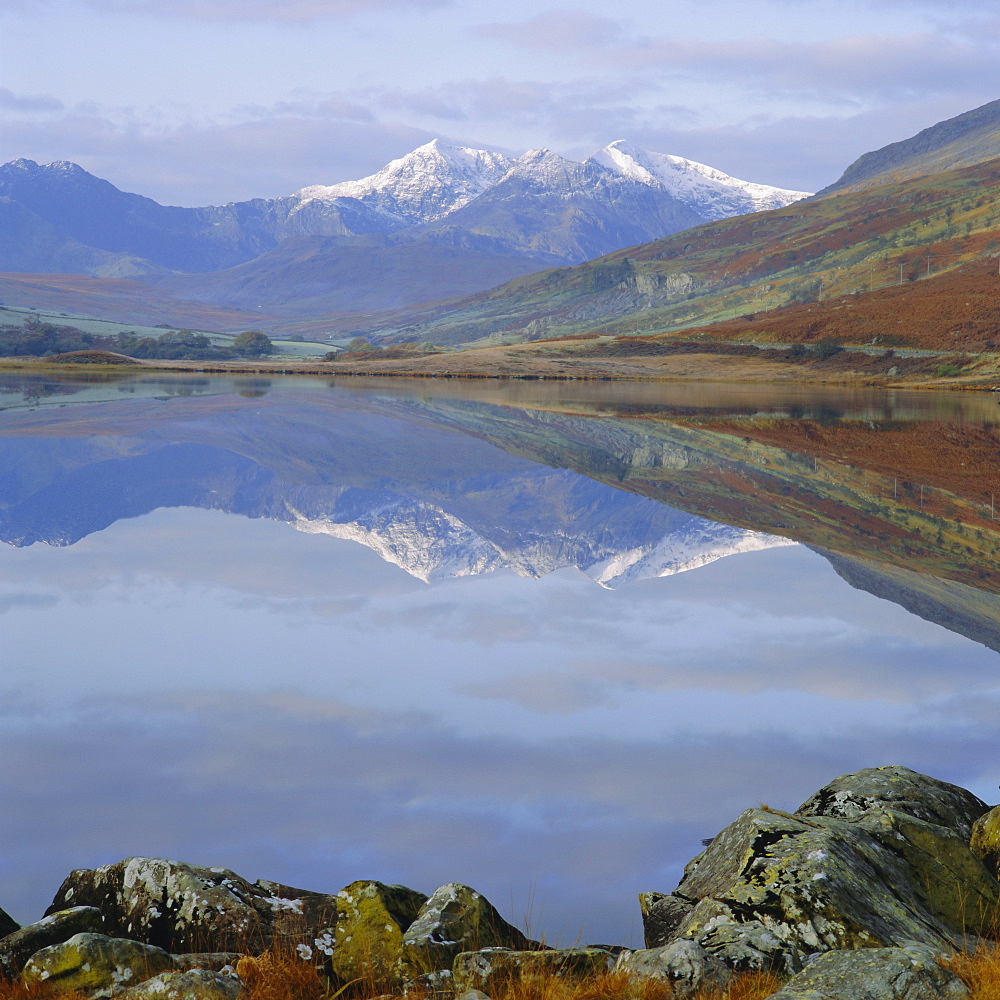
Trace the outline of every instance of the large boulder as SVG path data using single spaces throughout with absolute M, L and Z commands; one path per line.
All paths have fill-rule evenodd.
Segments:
M 175 952 L 209 950 L 261 950 L 269 943 L 269 906 L 264 905 L 265 892 L 225 868 L 205 868 L 162 859 L 133 857 L 100 868 L 75 870 L 65 879 L 47 913 L 75 905 L 95 906 L 103 913 L 108 934 L 126 937 Z M 256 898 L 262 904 L 259 909 L 253 905 Z
M 630 979 L 655 980 L 667 983 L 671 989 L 670 995 L 681 1000 L 694 995 L 704 988 L 713 986 L 724 987 L 731 977 L 731 970 L 720 960 L 694 941 L 687 939 L 679 939 L 663 947 L 623 952 L 616 962 L 616 970 L 627 974 Z
M 27 987 L 41 986 L 58 993 L 80 992 L 93 993 L 115 987 L 125 987 L 143 982 L 173 967 L 173 957 L 162 949 L 131 940 L 90 933 L 79 933 L 63 942 L 40 950 L 27 961 L 20 977 Z
M 400 982 L 404 931 L 413 923 L 427 898 L 424 894 L 400 885 L 388 885 L 375 881 L 356 881 L 338 893 L 339 916 L 335 929 L 331 952 L 331 964 L 338 977 L 345 982 L 362 979 L 382 990 Z
M 78 905 L 97 907 L 104 916 L 106 933 L 139 941 L 173 952 L 222 951 L 259 952 L 279 939 L 292 946 L 300 941 L 328 955 L 339 910 L 337 897 L 295 889 L 272 882 L 252 883 L 226 868 L 208 868 L 167 860 L 135 857 L 94 869 L 77 869 L 65 879 L 47 913 Z
M 113 1000 L 238 1000 L 243 989 L 242 981 L 232 972 L 211 971 L 197 968 L 188 971 L 168 972 L 162 973 L 137 985 L 115 992 Z
M 524 981 L 539 978 L 549 981 L 553 978 L 574 979 L 587 979 L 612 969 L 616 961 L 616 955 L 608 949 L 597 947 L 517 951 L 501 948 L 490 948 L 472 952 L 461 953 L 455 957 L 452 972 L 453 989 L 456 995 L 469 991 L 485 991 L 489 996 L 491 990 L 500 989 L 515 980 Z
M 832 951 L 820 956 L 767 1000 L 968 1000 L 970 992 L 956 975 L 938 965 L 933 954 L 919 947 L 867 949 L 852 951 Z
M 793 815 L 764 807 L 747 810 L 687 866 L 683 880 L 670 896 L 648 897 L 644 909 L 647 939 L 666 945 L 665 937 L 692 940 L 733 969 L 773 969 L 786 973 L 797 973 L 811 953 L 834 950 L 899 946 L 916 942 L 942 954 L 967 943 L 966 935 L 984 933 L 994 926 L 1000 909 L 1000 884 L 968 847 L 969 830 L 987 806 L 966 791 L 905 768 L 870 769 L 837 779 L 813 796 Z
M 80 906 L 57 912 L 37 922 L 25 926 L 0 940 L 0 974 L 10 980 L 17 977 L 30 957 L 42 949 L 60 943 L 79 933 L 101 933 L 104 929 L 102 913 L 94 907 Z
M 836 778 L 809 798 L 796 810 L 796 815 L 812 817 L 825 816 L 853 821 L 871 820 L 886 810 L 904 814 L 931 824 L 954 830 L 960 838 L 968 841 L 973 823 L 989 809 L 988 805 L 966 789 L 919 773 L 901 765 L 865 769 Z
M 675 938 L 678 928 L 694 907 L 693 902 L 675 895 L 651 892 L 639 893 L 640 908 L 643 922 L 646 949 L 660 948 Z
M 402 944 L 403 974 L 408 979 L 415 979 L 421 975 L 451 969 L 455 958 L 459 953 L 499 947 L 519 951 L 535 950 L 541 947 L 504 920 L 487 899 L 470 887 L 456 883 L 449 883 L 438 888 L 425 902 L 416 918 L 404 934 Z
M 973 825 L 970 837 L 970 848 L 975 855 L 982 860 L 989 870 L 996 876 L 1000 876 L 1000 806 L 996 806 L 988 812 L 979 817 Z
M 253 885 L 265 895 L 253 897 L 252 904 L 266 927 L 269 945 L 288 953 L 295 951 L 301 958 L 329 971 L 337 925 L 342 916 L 342 902 L 338 896 L 300 889 L 267 880 L 257 880 Z

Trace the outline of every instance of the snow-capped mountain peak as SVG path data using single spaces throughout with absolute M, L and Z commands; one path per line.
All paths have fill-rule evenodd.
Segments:
M 788 190 L 738 179 L 712 167 L 679 156 L 648 151 L 625 140 L 616 140 L 588 159 L 622 176 L 668 192 L 681 202 L 696 208 L 709 219 L 719 219 L 731 216 L 781 207 L 809 196 L 811 192 Z
M 435 139 L 403 157 L 393 160 L 376 173 L 359 180 L 343 182 L 329 186 L 315 185 L 301 189 L 294 196 L 303 204 L 313 200 L 330 201 L 340 198 L 353 198 L 405 223 L 431 222 L 466 204 L 495 184 L 510 168 L 511 160 L 502 153 L 447 143 L 441 139 Z
M 293 527 L 305 533 L 327 535 L 360 543 L 419 580 L 430 583 L 452 578 L 482 575 L 506 568 L 523 577 L 539 578 L 564 567 L 575 567 L 606 589 L 614 589 L 640 580 L 675 575 L 696 569 L 731 555 L 796 544 L 788 539 L 712 522 L 693 516 L 681 516 L 659 536 L 630 545 L 603 538 L 559 534 L 526 537 L 511 531 L 507 542 L 487 538 L 479 527 L 436 504 L 390 494 L 373 496 L 370 506 L 344 521 L 332 514 L 307 515 L 288 505 Z

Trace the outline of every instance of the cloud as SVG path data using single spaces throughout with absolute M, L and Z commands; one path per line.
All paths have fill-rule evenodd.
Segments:
M 464 881 L 482 891 L 510 919 L 522 922 L 534 899 L 533 930 L 566 945 L 578 938 L 636 944 L 642 940 L 636 892 L 672 889 L 683 865 L 700 850 L 699 839 L 716 833 L 743 809 L 761 802 L 792 810 L 834 776 L 865 766 L 898 762 L 963 785 L 978 779 L 993 743 L 990 729 L 956 726 L 885 734 L 875 725 L 804 743 L 766 730 L 740 738 L 704 736 L 633 743 L 588 739 L 525 742 L 505 737 L 458 737 L 439 722 L 419 715 L 360 714 L 338 703 L 247 694 L 86 703 L 69 716 L 34 715 L 5 698 L 0 720 L 0 754 L 7 764 L 0 828 L 0 860 L 6 873 L 4 906 L 22 921 L 37 919 L 67 872 L 140 854 L 229 867 L 251 879 L 262 877 L 331 893 L 359 877 L 404 883 L 426 892 L 447 881 Z
M 116 15 L 129 14 L 151 14 L 172 19 L 193 21 L 306 23 L 340 18 L 368 12 L 402 7 L 433 8 L 449 5 L 454 0 L 86 0 L 88 5 L 98 10 Z M 29 5 L 22 0 L 7 0 L 8 5 L 16 9 L 26 9 Z M 50 4 L 53 0 L 41 0 Z
M 41 162 L 71 160 L 122 189 L 143 194 L 165 204 L 202 205 L 289 194 L 305 186 L 365 176 L 381 168 L 390 159 L 400 156 L 435 137 L 437 133 L 404 125 L 379 123 L 361 107 L 335 102 L 310 104 L 309 114 L 255 112 L 236 122 L 185 123 L 159 128 L 125 120 L 111 113 L 87 114 L 72 110 L 39 122 L 28 116 L 8 116 L 3 132 L 0 160 L 24 156 Z
M 540 14 L 528 20 L 516 23 L 497 23 L 475 27 L 469 30 L 474 36 L 505 41 L 527 48 L 558 49 L 577 49 L 610 46 L 621 34 L 621 27 L 616 21 L 584 11 L 553 11 Z
M 621 66 L 654 68 L 680 78 L 717 82 L 721 79 L 737 82 L 761 94 L 841 101 L 845 99 L 895 101 L 989 85 L 1000 81 L 1000 64 L 992 46 L 972 45 L 925 32 L 913 32 L 899 36 L 860 35 L 813 43 L 793 43 L 766 38 L 716 42 L 662 39 L 620 46 L 607 56 Z
M 47 95 L 19 95 L 7 88 L 0 87 L 0 107 L 14 113 L 28 114 L 49 113 L 58 112 L 65 109 L 64 103 L 57 98 Z
M 414 91 L 398 89 L 377 97 L 382 106 L 390 110 L 450 122 L 475 123 L 476 129 L 519 129 L 537 137 L 536 145 L 550 145 L 560 141 L 589 139 L 600 146 L 648 119 L 648 113 L 641 108 L 640 95 L 660 87 L 649 78 L 632 77 L 607 81 L 585 77 L 559 83 L 494 77 L 487 79 L 463 79 L 434 87 Z M 677 120 L 692 120 L 696 114 L 688 109 L 675 108 Z

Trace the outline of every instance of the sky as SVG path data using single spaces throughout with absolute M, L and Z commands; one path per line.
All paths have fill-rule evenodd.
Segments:
M 599 0 L 516 0 L 502 5 L 464 0 L 1 0 L 0 159 L 71 160 L 120 187 L 168 204 L 199 205 L 289 194 L 303 187 L 362 177 L 435 137 L 517 153 L 541 146 L 580 160 L 615 139 L 705 162 L 740 178 L 801 190 L 815 190 L 833 181 L 855 157 L 997 98 L 1000 88 L 1000 17 L 992 5 L 953 0 L 621 0 L 613 6 Z
M 283 504 L 369 492 L 440 497 L 446 511 L 479 503 L 502 530 L 533 519 L 539 534 L 512 547 L 560 553 L 576 538 L 599 539 L 625 555 L 665 509 L 653 501 L 524 459 L 426 414 L 438 391 L 423 387 L 413 408 L 404 389 L 350 388 L 288 380 L 259 397 L 236 396 L 229 380 L 205 380 L 194 394 L 143 400 L 115 388 L 115 402 L 90 405 L 70 396 L 40 412 L 0 414 L 0 444 L 19 475 L 4 478 L 2 503 L 24 500 L 57 544 L 0 545 L 0 908 L 23 922 L 38 919 L 68 871 L 142 855 L 231 868 L 242 875 L 332 893 L 360 877 L 403 883 L 426 893 L 452 880 L 484 892 L 506 917 L 558 943 L 641 941 L 637 892 L 671 890 L 702 841 L 760 802 L 790 811 L 838 774 L 894 762 L 957 783 L 995 802 L 1000 682 L 997 653 L 846 584 L 822 556 L 799 544 L 728 556 L 699 569 L 607 590 L 569 565 L 533 580 L 505 569 L 426 584 L 357 542 L 294 530 Z M 196 439 L 217 450 L 207 470 L 179 460 L 174 445 Z M 251 517 L 192 506 L 186 481 L 208 485 L 201 502 L 246 510 Z M 221 448 L 261 464 L 230 478 Z M 124 498 L 158 508 L 138 517 Z

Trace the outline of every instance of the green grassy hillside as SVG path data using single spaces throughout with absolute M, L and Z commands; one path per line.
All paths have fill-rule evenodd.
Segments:
M 349 321 L 351 332 L 375 333 L 389 341 L 417 340 L 445 344 L 516 341 L 590 333 L 612 334 L 663 333 L 745 315 L 872 290 L 937 275 L 1000 252 L 1000 158 L 973 167 L 716 222 L 574 267 L 553 269 L 517 279 L 478 295 Z

